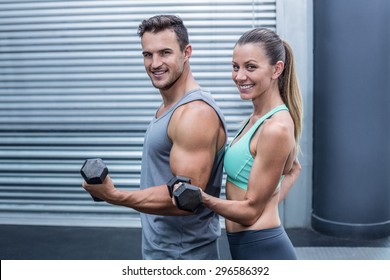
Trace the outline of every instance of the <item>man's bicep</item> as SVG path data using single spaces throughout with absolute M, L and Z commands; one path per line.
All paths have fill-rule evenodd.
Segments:
M 204 188 L 208 182 L 216 154 L 216 150 L 218 135 L 218 129 L 220 125 L 219 120 L 216 115 L 215 111 L 206 105 L 200 104 L 203 106 L 194 106 L 189 110 L 185 111 L 176 119 L 174 132 L 171 139 L 173 144 L 170 157 L 170 165 L 173 174 L 190 177 L 193 184 Z
M 196 149 L 192 149 L 184 144 L 185 145 L 177 144 L 173 145 L 171 152 L 170 161 L 170 165 L 172 173 L 176 175 L 188 177 L 191 179 L 191 183 L 200 187 L 203 188 L 205 187 L 208 181 L 214 160 L 215 153 L 211 147 L 211 145 L 207 146 L 201 146 Z M 197 141 L 202 141 L 201 139 Z

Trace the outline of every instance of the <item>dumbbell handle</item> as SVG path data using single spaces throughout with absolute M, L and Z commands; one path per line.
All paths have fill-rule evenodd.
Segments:
M 105 201 L 101 199 L 92 195 L 91 194 L 92 199 L 96 202 L 102 202 Z
M 182 176 L 173 176 L 167 183 L 167 187 L 171 198 L 173 196 L 173 192 L 174 188 L 175 185 L 181 182 L 184 183 L 191 183 L 191 182 L 190 178 Z

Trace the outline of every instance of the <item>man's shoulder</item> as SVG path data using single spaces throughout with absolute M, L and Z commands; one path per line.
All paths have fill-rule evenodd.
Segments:
M 183 103 L 185 103 L 197 100 L 202 100 L 205 102 L 210 104 L 210 105 L 218 107 L 215 100 L 213 96 L 210 91 L 205 90 L 202 88 L 198 88 L 189 92 L 183 99 Z
M 181 121 L 185 121 L 186 119 L 190 119 L 196 122 L 201 122 L 210 118 L 212 119 L 218 117 L 218 115 L 214 108 L 208 103 L 203 100 L 195 100 L 190 102 L 189 102 L 179 107 L 175 110 L 174 114 L 176 118 Z
M 176 109 L 169 124 L 168 131 L 169 138 L 173 141 L 173 139 L 186 139 L 187 142 L 190 139 L 196 142 L 200 143 L 203 138 L 207 135 L 213 136 L 224 127 L 220 117 L 213 107 L 202 100 L 195 100 L 185 104 Z

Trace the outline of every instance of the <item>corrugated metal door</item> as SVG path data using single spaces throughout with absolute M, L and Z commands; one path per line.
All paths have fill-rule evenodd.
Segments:
M 157 13 L 176 14 L 182 17 L 189 30 L 190 41 L 194 48 L 191 64 L 195 77 L 205 89 L 210 90 L 225 114 L 231 136 L 245 116 L 250 115 L 251 105 L 240 100 L 231 79 L 231 54 L 234 43 L 243 32 L 255 26 L 276 27 L 276 6 L 275 1 L 109 1 L 14 1 L 0 1 L 0 223 L 30 224 L 132 226 L 139 224 L 139 215 L 133 210 L 101 203 L 94 203 L 82 188 L 79 170 L 85 158 L 102 157 L 106 162 L 117 186 L 126 189 L 137 189 L 139 185 L 141 153 L 144 132 L 151 117 L 161 102 L 160 94 L 152 86 L 144 70 L 139 38 L 136 33 L 140 21 Z

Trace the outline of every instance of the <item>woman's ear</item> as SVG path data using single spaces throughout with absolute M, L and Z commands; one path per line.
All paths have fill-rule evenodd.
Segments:
M 277 61 L 275 65 L 274 66 L 274 72 L 272 78 L 274 79 L 278 79 L 278 78 L 282 73 L 284 69 L 284 62 L 282 61 Z

